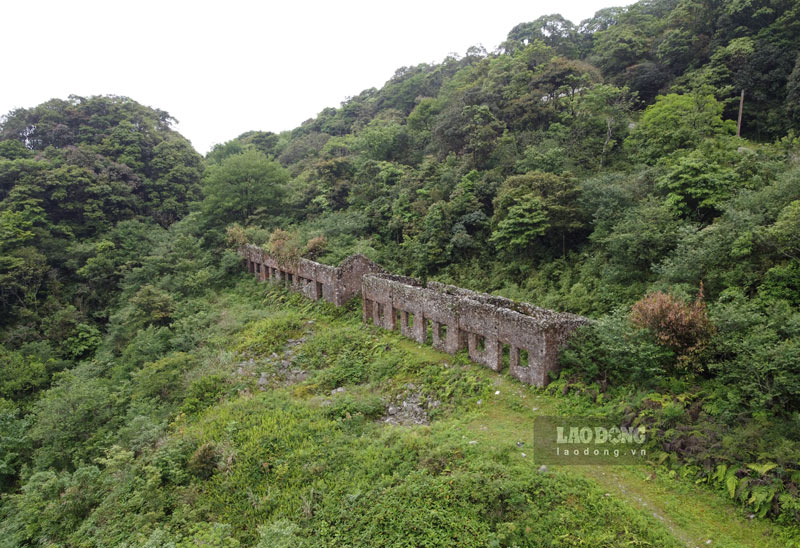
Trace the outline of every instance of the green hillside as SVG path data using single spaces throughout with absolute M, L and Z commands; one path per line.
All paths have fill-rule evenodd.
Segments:
M 37 546 L 610 546 L 800 546 L 800 1 L 643 0 L 626 8 L 609 8 L 576 25 L 556 15 L 518 24 L 494 52 L 472 47 L 464 56 L 400 69 L 382 88 L 363 91 L 286 133 L 252 131 L 217 146 L 203 159 L 177 131 L 169 114 L 118 96 L 68 97 L 0 117 L 0 547 Z M 235 248 L 249 242 L 282 257 L 304 256 L 333 265 L 356 251 L 395 271 L 591 317 L 561 354 L 561 373 L 542 390 L 361 323 L 358 299 L 340 310 L 256 282 L 243 269 Z M 540 467 L 531 451 L 534 417 L 546 414 L 599 417 L 649 427 L 648 465 L 628 467 Z

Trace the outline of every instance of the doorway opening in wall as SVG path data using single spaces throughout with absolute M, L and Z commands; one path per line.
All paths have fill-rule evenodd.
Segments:
M 486 339 L 484 336 L 480 335 L 476 335 L 476 346 L 477 350 L 481 352 L 485 352 L 486 350 Z
M 528 351 L 524 349 L 520 349 L 519 352 L 519 366 L 522 367 L 528 367 L 529 365 L 529 356 Z
M 323 284 L 320 282 L 316 282 L 316 297 L 318 298 L 322 298 L 323 294 Z
M 447 335 L 447 325 L 442 323 L 441 322 L 438 326 L 438 336 L 439 340 L 443 342 L 446 341 Z
M 407 325 L 409 329 L 412 329 L 414 324 L 414 314 L 408 311 L 407 316 Z
M 382 303 L 378 303 L 377 306 L 377 316 L 379 321 L 383 326 L 384 314 L 384 306 Z
M 501 369 L 507 369 L 510 364 L 510 357 L 511 349 L 509 344 L 502 344 L 501 349 Z
M 422 317 L 422 320 L 424 328 L 424 343 L 429 345 L 432 344 L 433 337 L 431 321 L 427 318 Z
M 458 336 L 457 338 L 458 342 L 457 350 L 467 349 L 469 344 L 469 334 L 467 331 L 457 328 L 458 330 L 457 332 Z
M 287 273 L 286 277 L 288 285 L 293 285 L 294 279 L 294 278 L 293 274 L 289 273 Z
M 403 316 L 404 312 L 402 310 L 395 308 L 395 320 L 394 324 L 396 328 L 401 328 L 403 324 Z

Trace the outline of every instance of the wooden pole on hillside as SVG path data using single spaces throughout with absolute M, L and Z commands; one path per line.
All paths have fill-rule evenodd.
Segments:
M 741 128 L 742 124 L 743 106 L 745 89 L 742 89 L 740 99 L 739 111 L 738 116 L 737 133 L 737 137 L 741 137 Z

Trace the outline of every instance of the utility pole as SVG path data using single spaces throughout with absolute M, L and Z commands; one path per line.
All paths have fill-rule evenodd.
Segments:
M 740 99 L 739 111 L 738 116 L 737 133 L 737 137 L 740 137 L 741 135 L 742 118 L 743 110 L 744 94 L 746 90 L 742 89 Z

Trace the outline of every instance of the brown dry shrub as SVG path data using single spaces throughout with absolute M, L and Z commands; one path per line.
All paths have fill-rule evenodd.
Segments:
M 314 260 L 324 253 L 327 247 L 327 239 L 323 234 L 312 238 L 305 244 L 304 256 L 310 259 Z
M 226 239 L 229 246 L 239 249 L 245 246 L 249 243 L 245 229 L 237 223 L 234 224 L 226 228 Z
M 679 365 L 688 366 L 707 345 L 714 332 L 714 327 L 709 318 L 703 294 L 702 282 L 698 294 L 694 301 L 688 303 L 672 295 L 659 291 L 647 295 L 633 305 L 630 318 L 634 325 L 651 330 L 659 343 L 672 349 L 679 356 Z
M 267 246 L 268 251 L 282 264 L 287 264 L 296 262 L 301 256 L 301 252 L 297 234 L 278 228 L 273 231 L 269 238 Z

